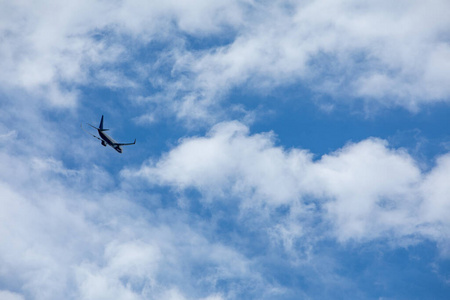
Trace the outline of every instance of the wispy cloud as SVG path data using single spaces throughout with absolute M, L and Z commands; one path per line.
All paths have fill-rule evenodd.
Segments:
M 175 207 L 163 209 L 151 201 L 152 195 L 137 193 L 130 189 L 113 188 L 108 174 L 89 170 L 71 170 L 64 167 L 59 160 L 35 158 L 31 161 L 21 156 L 1 153 L 0 160 L 3 169 L 0 179 L 0 201 L 3 208 L 0 214 L 0 243 L 5 246 L 0 248 L 0 257 L 2 264 L 0 275 L 2 283 L 12 290 L 3 290 L 0 294 L 10 298 L 53 299 L 159 299 L 166 297 L 177 299 L 236 299 L 236 295 L 249 294 L 260 294 L 271 287 L 259 273 L 251 259 L 227 245 L 209 239 L 211 229 Z M 227 295 L 229 286 L 233 285 L 233 295 Z M 146 205 L 154 205 L 155 211 L 147 209 Z M 97 177 L 96 181 L 88 182 L 93 177 Z
M 0 48 L 2 74 L 2 90 L 25 89 L 48 100 L 51 105 L 72 106 L 77 103 L 77 90 L 94 80 L 96 84 L 125 88 L 141 84 L 167 70 L 167 64 L 161 69 L 143 57 L 160 55 L 152 51 L 152 42 L 161 43 L 164 54 L 172 53 L 171 76 L 165 78 L 162 85 L 164 98 L 175 102 L 167 107 L 181 118 L 205 119 L 211 114 L 218 114 L 217 105 L 231 89 L 246 86 L 254 90 L 269 90 L 284 85 L 307 84 L 316 92 L 329 94 L 337 101 L 342 102 L 344 98 L 359 99 L 388 106 L 398 105 L 414 110 L 425 104 L 448 100 L 450 91 L 448 82 L 449 66 L 448 19 L 444 12 L 448 10 L 448 1 L 401 1 L 394 4 L 390 2 L 328 1 L 258 3 L 250 1 L 216 1 L 210 4 L 199 0 L 180 3 L 169 1 L 162 3 L 126 1 L 112 3 L 77 1 L 62 5 L 53 1 L 34 2 L 32 6 L 17 2 L 3 5 L 1 30 L 4 42 Z M 230 36 L 221 44 L 210 43 L 203 47 L 196 47 L 195 42 L 206 38 L 217 39 L 224 35 Z M 133 71 L 133 75 L 123 73 L 115 68 L 125 62 Z M 137 46 L 133 48 L 125 47 L 124 38 Z M 153 95 L 153 90 L 143 91 L 144 96 Z M 194 41 L 194 46 L 186 46 L 190 40 Z M 187 42 L 173 43 L 174 39 Z M 141 56 L 142 50 L 149 55 Z
M 446 38 L 449 28 L 447 18 L 441 13 L 447 4 L 437 1 L 427 3 L 402 1 L 394 5 L 386 1 L 376 3 L 348 1 L 312 1 L 307 3 L 278 2 L 273 4 L 255 5 L 248 15 L 244 25 L 237 28 L 235 38 L 228 44 L 197 52 L 184 50 L 177 55 L 174 71 L 189 75 L 173 83 L 168 82 L 170 89 L 181 91 L 177 96 L 182 98 L 185 91 L 182 108 L 188 105 L 192 109 L 178 111 L 179 117 L 202 116 L 191 112 L 195 109 L 214 107 L 229 90 L 244 86 L 257 92 L 270 90 L 276 87 L 303 83 L 311 87 L 314 91 L 331 95 L 338 103 L 362 98 L 365 102 L 388 107 L 399 106 L 414 110 L 428 103 L 447 101 L 449 94 L 447 81 L 449 45 Z

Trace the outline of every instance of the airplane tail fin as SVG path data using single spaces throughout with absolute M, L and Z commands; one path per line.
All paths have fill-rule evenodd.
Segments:
M 110 129 L 104 129 L 103 126 L 103 120 L 104 116 L 102 115 L 100 123 L 99 128 L 96 127 L 88 123 L 88 125 L 98 130 L 103 131 L 107 131 Z
M 98 129 L 101 131 L 106 131 L 110 129 L 104 129 L 103 126 L 103 122 L 104 116 L 102 115 L 99 127 Z
M 99 127 L 100 130 L 103 130 L 103 122 L 104 116 L 102 115 Z

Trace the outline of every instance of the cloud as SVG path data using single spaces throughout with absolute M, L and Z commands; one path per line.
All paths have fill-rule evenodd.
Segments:
M 312 171 L 316 175 L 318 186 L 314 192 L 324 193 L 325 197 L 331 200 L 324 205 L 337 228 L 339 238 L 345 240 L 352 238 L 357 239 L 372 239 L 393 231 L 401 236 L 413 232 L 417 206 L 420 202 L 416 190 L 420 181 L 421 173 L 415 162 L 405 151 L 388 149 L 386 141 L 374 139 L 368 139 L 355 144 L 349 145 L 331 155 L 325 155 L 315 165 Z M 413 227 L 405 232 L 403 227 Z
M 271 199 L 271 201 L 283 203 L 293 198 L 296 193 L 297 183 L 291 172 L 296 168 L 308 162 L 309 155 L 304 152 L 294 152 L 287 155 L 279 148 L 273 148 L 272 140 L 273 135 L 269 133 L 248 137 L 248 128 L 238 122 L 217 124 L 210 132 L 207 137 L 185 139 L 178 147 L 174 149 L 158 162 L 155 168 L 151 166 L 144 166 L 138 173 L 160 184 L 170 184 L 182 188 L 193 186 L 198 188 L 207 195 L 216 196 L 229 192 L 240 195 L 252 194 L 253 187 L 261 187 L 255 191 Z
M 91 1 L 71 1 L 64 4 L 51 0 L 44 0 L 31 3 L 21 2 L 2 3 L 0 30 L 3 42 L 0 47 L 1 67 L 3 71 L 1 77 L 1 88 L 5 91 L 25 90 L 34 96 L 44 99 L 48 105 L 60 107 L 71 107 L 77 104 L 78 88 L 88 85 L 95 84 L 102 86 L 127 88 L 136 85 L 135 81 L 141 78 L 130 78 L 116 69 L 123 69 L 125 61 L 131 65 L 134 53 L 127 43 L 147 44 L 154 39 L 165 41 L 175 28 L 184 32 L 202 32 L 206 34 L 217 31 L 227 19 L 239 22 L 241 14 L 234 3 L 219 1 L 211 3 L 200 0 L 184 4 L 172 1 L 161 3 L 142 1 L 121 1 L 117 2 Z
M 448 223 L 447 218 L 450 208 L 450 204 L 448 196 L 449 188 L 448 184 L 446 181 L 450 173 L 450 155 L 446 154 L 438 158 L 436 165 L 427 175 L 421 187 L 422 194 L 426 195 L 427 200 L 423 205 L 423 213 L 425 221 L 430 222 L 436 222 L 444 226 Z M 432 233 L 441 238 L 445 236 L 445 234 L 441 234 L 439 229 Z
M 0 292 L 0 298 L 6 300 L 22 300 L 25 298 L 22 295 L 8 291 L 2 290 Z
M 447 61 L 450 47 L 447 38 L 449 25 L 448 20 L 442 13 L 449 4 L 444 1 L 435 1 L 425 4 L 419 1 L 401 1 L 395 4 L 385 1 L 375 3 L 355 1 L 325 1 L 300 3 L 280 2 L 255 6 L 253 13 L 249 14 L 245 26 L 239 27 L 235 39 L 226 45 L 205 50 L 197 53 L 188 51 L 181 52 L 177 59 L 175 69 L 192 75 L 178 82 L 176 88 L 194 91 L 186 96 L 185 101 L 193 107 L 214 106 L 218 99 L 231 89 L 244 86 L 255 91 L 261 90 L 266 91 L 277 87 L 302 83 L 308 84 L 316 92 L 329 94 L 337 101 L 343 98 L 357 99 L 362 98 L 367 102 L 389 107 L 400 106 L 415 110 L 424 104 L 448 100 L 450 91 L 447 82 L 449 69 Z M 193 105 L 192 94 L 196 100 Z M 179 115 L 184 116 L 183 110 Z
M 428 239 L 448 250 L 448 181 L 450 166 L 448 154 L 439 157 L 427 172 L 404 150 L 391 148 L 384 139 L 368 138 L 318 158 L 307 150 L 277 146 L 275 132 L 251 134 L 248 127 L 239 122 L 218 123 L 206 136 L 185 138 L 162 156 L 135 169 L 129 167 L 119 176 L 112 171 L 110 156 L 97 157 L 92 140 L 78 138 L 79 116 L 61 108 L 74 108 L 83 103 L 84 89 L 132 90 L 130 98 L 157 108 L 151 114 L 135 118 L 140 123 L 153 123 L 172 113 L 185 120 L 200 120 L 215 123 L 217 118 L 227 118 L 228 109 L 250 114 L 244 103 L 227 103 L 230 92 L 236 89 L 265 93 L 280 87 L 303 84 L 319 94 L 330 94 L 335 101 L 366 101 L 387 106 L 398 105 L 413 109 L 429 103 L 448 100 L 448 5 L 445 1 L 360 3 L 355 1 L 264 2 L 244 1 L 96 1 L 75 1 L 62 3 L 52 0 L 3 2 L 0 11 L 0 92 L 4 100 L 0 128 L 0 163 L 2 170 L 0 177 L 0 278 L 2 299 L 195 299 L 212 300 L 312 295 L 307 286 L 296 286 L 299 279 L 319 282 L 320 288 L 354 286 L 336 270 L 343 266 L 329 254 L 324 254 L 319 242 L 326 239 L 338 247 L 352 241 L 359 244 L 390 240 L 395 247 Z
M 23 130 L 17 129 L 18 134 L 10 143 L 0 146 L 0 162 L 3 171 L 0 175 L 0 205 L 4 208 L 0 213 L 0 244 L 8 246 L 0 248 L 0 281 L 6 289 L 26 299 L 106 299 L 112 297 L 116 299 L 233 299 L 252 298 L 267 299 L 305 293 L 302 287 L 292 287 L 271 271 L 270 264 L 279 262 L 291 270 L 290 261 L 283 261 L 284 251 L 267 243 L 285 228 L 285 241 L 294 240 L 290 251 L 304 257 L 297 245 L 299 235 L 309 233 L 304 224 L 289 227 L 289 221 L 296 219 L 292 215 L 259 227 L 261 219 L 250 211 L 241 215 L 228 206 L 216 207 L 213 201 L 216 195 L 214 190 L 208 191 L 211 205 L 201 202 L 201 210 L 210 211 L 211 216 L 203 218 L 201 213 L 194 212 L 194 206 L 181 206 L 183 196 L 159 191 L 160 185 L 154 190 L 133 179 L 121 178 L 99 166 L 101 158 L 81 155 L 86 167 L 68 168 L 59 151 L 36 151 L 36 139 L 23 139 Z M 211 146 L 210 163 L 227 139 L 240 138 L 239 143 L 248 140 L 248 128 L 237 122 L 220 124 L 204 138 L 205 143 L 219 133 L 225 136 L 216 148 Z M 221 177 L 219 172 L 209 172 L 213 180 L 205 185 L 205 191 L 215 184 L 222 185 L 221 193 L 236 198 L 247 194 L 250 200 L 257 199 L 252 190 L 244 186 L 238 187 L 231 193 L 228 189 L 232 178 Z M 279 147 L 279 154 L 272 149 L 272 133 L 249 136 L 254 139 L 247 145 L 248 157 L 260 149 L 268 148 L 267 156 L 275 153 L 282 162 L 284 158 L 283 149 Z M 67 128 L 63 126 L 53 133 L 53 126 L 42 126 L 38 143 L 49 143 Z M 229 175 L 241 164 L 245 169 L 245 161 L 234 162 L 233 158 L 218 167 L 224 170 L 230 165 Z M 276 186 L 272 184 L 258 194 L 265 197 L 261 204 L 274 195 Z M 286 194 L 277 199 L 281 205 L 290 204 L 290 194 Z M 269 209 L 261 209 L 260 214 L 272 214 L 278 204 L 272 204 Z M 184 178 L 184 187 L 193 187 L 190 178 Z M 13 130 L 5 129 L 9 138 L 16 136 Z M 261 155 L 252 162 L 257 163 L 266 155 Z M 105 165 L 110 166 L 110 157 L 106 156 Z M 264 179 L 268 183 L 275 178 L 269 176 Z M 253 181 L 258 182 L 257 174 L 253 174 Z M 248 201 L 249 209 L 253 209 L 252 201 Z M 184 141 L 194 141 L 201 138 L 191 138 Z M 249 221 L 241 228 L 242 220 Z M 277 173 L 277 165 L 271 165 Z M 209 167 L 205 163 L 203 171 Z
M 446 195 L 448 190 L 445 180 L 449 173 L 448 154 L 439 158 L 435 167 L 429 172 L 422 171 L 415 160 L 404 150 L 390 148 L 385 140 L 373 138 L 350 144 L 332 153 L 317 159 L 308 151 L 301 149 L 284 149 L 275 145 L 274 133 L 249 134 L 248 128 L 239 122 L 218 123 L 205 137 L 194 137 L 181 140 L 179 145 L 156 161 L 145 162 L 139 170 L 125 170 L 122 175 L 130 178 L 141 177 L 154 184 L 170 186 L 179 191 L 194 188 L 201 192 L 206 201 L 230 201 L 226 199 L 238 199 L 243 207 L 257 211 L 268 205 L 272 211 L 284 206 L 290 207 L 287 219 L 295 222 L 274 227 L 288 239 L 284 241 L 289 243 L 290 237 L 303 235 L 304 230 L 321 220 L 318 229 L 323 230 L 325 226 L 331 226 L 334 237 L 342 242 L 353 240 L 363 242 L 380 238 L 389 240 L 395 238 L 398 244 L 415 236 L 436 240 L 446 239 L 450 224 L 444 217 L 450 209 Z
M 255 92 L 271 90 L 278 87 L 301 84 L 309 86 L 317 94 L 329 94 L 337 101 L 354 101 L 358 99 L 384 106 L 401 106 L 415 110 L 424 104 L 449 100 L 449 23 L 444 11 L 448 11 L 448 1 L 436 0 L 425 3 L 418 1 L 400 1 L 393 4 L 389 1 L 370 2 L 321 0 L 298 3 L 290 1 L 257 3 L 252 1 L 209 1 L 197 0 L 180 3 L 175 1 L 153 2 L 132 0 L 111 2 L 97 1 L 74 1 L 63 4 L 52 0 L 43 0 L 31 3 L 19 2 L 3 3 L 0 30 L 4 42 L 0 45 L 1 88 L 5 92 L 25 91 L 51 106 L 75 107 L 82 87 L 94 85 L 116 89 L 143 88 L 137 92 L 153 98 L 158 90 L 145 90 L 146 82 L 155 78 L 163 78 L 159 96 L 165 99 L 162 105 L 180 118 L 208 120 L 218 115 L 225 96 L 234 88 L 246 87 Z M 154 51 L 153 43 L 160 43 L 162 51 Z M 203 45 L 196 47 L 196 41 Z
M 30 298 L 37 299 L 157 299 L 170 294 L 173 299 L 225 299 L 218 293 L 227 291 L 227 282 L 233 282 L 235 293 L 258 293 L 264 289 L 265 281 L 254 269 L 252 261 L 229 246 L 208 239 L 210 229 L 201 222 L 191 219 L 188 214 L 175 208 L 158 209 L 158 205 L 151 201 L 152 195 L 147 194 L 142 197 L 130 190 L 115 189 L 106 177 L 96 171 L 92 174 L 87 170 L 69 170 L 57 159 L 28 158 L 20 155 L 1 152 L 0 159 L 3 171 L 0 177 L 0 201 L 3 208 L 0 213 L 0 243 L 7 246 L 0 248 L 0 258 L 2 265 L 0 272 L 0 280 L 4 286 L 13 287 L 14 292 L 2 291 L 3 295 L 12 299 Z M 155 206 L 155 212 L 136 203 Z M 99 177 L 96 182 L 90 182 L 89 178 Z M 221 283 L 222 288 L 217 288 L 217 282 Z M 103 177 L 106 183 L 100 182 Z

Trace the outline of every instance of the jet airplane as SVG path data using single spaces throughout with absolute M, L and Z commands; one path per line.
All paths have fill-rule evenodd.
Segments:
M 104 116 L 102 115 L 99 127 L 98 128 L 88 123 L 88 125 L 92 127 L 97 130 L 100 137 L 97 136 L 87 131 L 81 126 L 82 129 L 89 134 L 101 141 L 101 144 L 106 147 L 108 145 L 110 146 L 118 152 L 121 153 L 123 152 L 122 146 L 130 145 L 134 145 L 136 142 L 136 138 L 133 143 L 117 143 L 115 140 L 104 132 L 110 130 L 108 129 L 104 129 L 103 126 L 103 122 Z

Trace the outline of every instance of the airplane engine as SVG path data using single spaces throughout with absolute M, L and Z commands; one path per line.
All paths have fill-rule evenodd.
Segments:
M 107 145 L 105 141 L 102 141 L 101 144 L 106 147 Z

